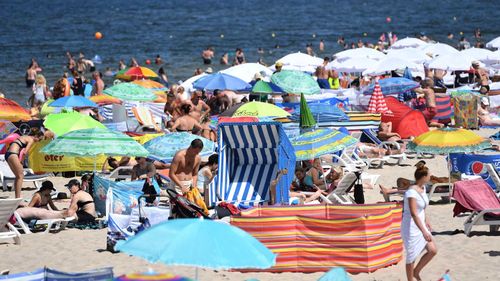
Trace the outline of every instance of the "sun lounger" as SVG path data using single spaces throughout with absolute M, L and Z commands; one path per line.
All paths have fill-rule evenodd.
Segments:
M 4 160 L 4 155 L 0 155 L 0 181 L 2 184 L 2 190 L 6 192 L 8 183 L 13 183 L 15 179 L 15 175 L 14 175 L 5 159 Z M 33 182 L 36 188 L 38 189 L 41 187 L 41 183 L 48 178 L 49 174 L 35 175 L 31 169 L 24 169 L 25 173 L 24 177 L 23 182 Z
M 11 218 L 22 199 L 20 198 L 18 199 L 0 199 L 0 239 L 8 239 L 13 238 L 16 244 L 21 244 L 21 235 L 18 231 L 10 222 L 10 218 Z
M 144 128 L 153 129 L 157 132 L 162 132 L 161 128 L 156 123 L 153 115 L 149 109 L 145 107 L 141 106 L 135 106 L 137 107 L 132 107 L 132 111 L 135 117 L 139 123 L 140 125 L 135 131 L 143 130 Z
M 120 180 L 131 180 L 131 172 L 133 167 L 131 166 L 119 166 L 108 174 L 104 174 L 105 177 L 109 179 Z
M 320 197 L 325 203 L 330 204 L 355 204 L 354 200 L 348 193 L 357 181 L 357 176 L 355 172 L 346 173 L 338 183 L 336 188 L 331 193 L 326 196 L 322 195 Z M 311 192 L 301 192 L 307 195 L 314 194 Z
M 486 163 L 488 164 L 485 164 L 486 169 L 493 182 L 495 185 L 495 190 L 498 196 L 500 197 L 500 177 L 498 173 L 495 169 L 493 165 L 490 163 Z
M 62 219 L 54 219 L 36 220 L 32 227 L 33 229 L 44 228 L 46 229 L 41 233 L 57 232 L 65 229 L 69 222 L 77 219 L 74 217 L 69 217 Z M 15 227 L 20 230 L 25 234 L 30 234 L 34 232 L 29 228 L 18 213 L 14 211 L 14 214 L 16 221 Z
M 453 210 L 455 216 L 463 212 L 472 212 L 464 223 L 464 232 L 467 236 L 471 235 L 472 226 L 483 225 L 489 225 L 491 232 L 498 230 L 498 226 L 500 226 L 500 200 L 496 195 L 491 187 L 482 179 L 477 179 L 473 180 L 455 182 L 455 187 L 453 192 L 453 196 L 456 200 L 456 204 Z
M 388 158 L 389 159 L 397 159 L 397 165 L 401 165 L 403 160 L 406 160 L 407 157 L 405 153 L 401 152 L 401 148 L 399 143 L 392 141 L 381 141 L 378 137 L 376 132 L 372 129 L 364 129 L 363 132 L 370 140 L 380 148 L 383 148 L 391 152 Z M 399 153 L 392 153 L 393 150 L 400 151 Z

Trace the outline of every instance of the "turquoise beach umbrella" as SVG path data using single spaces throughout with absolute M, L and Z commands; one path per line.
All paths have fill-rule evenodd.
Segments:
M 283 70 L 279 72 L 272 75 L 271 81 L 287 93 L 294 94 L 302 94 L 306 95 L 319 94 L 321 90 L 318 84 L 312 77 L 312 76 L 303 72 L 290 70 Z
M 213 154 L 215 146 L 214 142 L 200 136 L 185 132 L 174 132 L 154 138 L 144 144 L 144 148 L 150 153 L 148 157 L 155 160 L 165 162 L 171 162 L 176 153 L 180 150 L 188 148 L 194 139 L 198 139 L 202 140 L 203 144 L 203 149 L 200 154 L 200 156 L 208 156 Z
M 132 255 L 141 257 L 152 263 L 161 262 L 168 265 L 182 265 L 225 270 L 251 268 L 266 269 L 274 265 L 276 261 L 276 256 L 258 240 L 239 228 L 225 223 L 210 220 L 192 219 L 177 219 L 164 222 L 156 225 L 140 233 L 125 241 L 120 241 L 116 244 L 115 249 Z M 203 237 L 203 241 L 199 243 L 200 237 Z
M 120 83 L 104 90 L 103 93 L 117 98 L 122 100 L 129 101 L 154 101 L 157 97 L 152 91 L 148 89 L 133 83 Z
M 309 160 L 316 158 L 323 155 L 337 152 L 357 143 L 357 140 L 351 136 L 335 130 L 327 128 L 323 128 L 305 133 L 291 140 L 291 142 L 295 150 L 296 157 L 296 161 Z

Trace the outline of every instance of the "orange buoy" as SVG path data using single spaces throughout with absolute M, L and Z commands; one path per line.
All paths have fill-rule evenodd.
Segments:
M 96 32 L 95 35 L 95 39 L 100 40 L 98 39 L 102 39 L 103 36 L 101 32 Z

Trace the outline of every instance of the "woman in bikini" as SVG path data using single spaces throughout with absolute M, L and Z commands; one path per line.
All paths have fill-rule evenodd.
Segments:
M 44 181 L 39 191 L 35 192 L 28 206 L 29 207 L 40 208 L 44 208 L 44 209 L 57 211 L 58 210 L 56 206 L 54 204 L 52 200 L 51 193 L 52 191 L 56 191 L 51 181 Z
M 94 201 L 91 195 L 81 189 L 81 186 L 79 181 L 75 179 L 69 181 L 69 183 L 65 185 L 71 193 L 71 202 L 69 207 L 67 211 L 67 216 L 74 216 L 76 215 L 78 223 L 94 223 L 97 216 L 96 214 Z
M 189 104 L 183 104 L 181 107 L 181 111 L 183 115 L 175 120 L 174 124 L 171 129 L 172 131 L 183 132 L 188 132 L 192 133 L 193 129 L 198 129 L 198 130 L 202 129 L 202 127 L 198 121 L 192 117 L 190 115 L 191 110 L 192 106 Z
M 32 128 L 30 135 L 21 136 L 12 142 L 9 146 L 5 155 L 5 159 L 15 176 L 14 186 L 15 188 L 15 198 L 21 198 L 21 191 L 22 185 L 24 178 L 24 172 L 22 163 L 20 157 L 21 151 L 25 148 L 27 153 L 33 144 L 33 143 L 38 141 L 42 139 L 44 135 L 41 131 L 36 128 Z

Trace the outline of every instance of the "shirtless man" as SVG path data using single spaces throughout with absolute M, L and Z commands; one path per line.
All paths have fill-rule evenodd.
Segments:
M 76 65 L 76 63 L 73 57 L 70 52 L 66 52 L 66 56 L 68 61 L 67 64 L 67 69 L 71 72 L 75 69 Z
M 203 63 L 207 65 L 212 63 L 211 62 L 211 61 L 214 57 L 214 52 L 212 47 L 208 47 L 202 52 L 201 56 L 203 60 Z
M 443 79 L 444 77 L 447 73 L 448 72 L 444 70 L 434 69 L 434 82 L 436 86 L 436 87 L 445 88 L 446 88 L 445 84 Z
M 478 110 L 478 117 L 481 125 L 486 126 L 500 126 L 500 119 L 493 119 L 488 110 L 489 102 L 488 98 L 486 97 L 482 97 L 481 100 L 481 104 Z
M 103 94 L 104 87 L 104 83 L 100 76 L 100 73 L 96 71 L 94 72 L 93 72 L 92 76 L 95 81 L 94 86 L 93 84 L 91 95 L 93 96 Z
M 489 81 L 488 72 L 484 69 L 480 67 L 480 63 L 478 61 L 474 61 L 473 63 L 472 61 L 472 68 L 473 66 L 475 72 L 474 73 L 475 81 L 480 87 L 480 93 L 484 95 L 488 93 L 489 89 Z
M 32 62 L 29 66 L 26 71 L 26 87 L 30 89 L 33 89 L 33 87 L 35 84 L 35 82 L 37 74 L 36 65 Z
M 202 97 L 202 93 L 200 90 L 196 90 L 193 94 L 191 98 L 191 103 L 193 107 L 193 109 L 190 114 L 191 116 L 197 120 L 201 120 L 202 116 L 211 114 L 210 113 L 210 107 L 201 99 Z
M 193 107 L 189 104 L 184 104 L 181 106 L 181 110 L 183 114 L 182 116 L 176 119 L 171 129 L 172 131 L 183 132 L 188 132 L 192 133 L 194 128 L 198 129 L 202 129 L 202 127 L 197 120 L 193 118 L 190 114 Z
M 436 107 L 435 94 L 433 90 L 434 84 L 433 80 L 430 78 L 426 78 L 426 79 L 422 81 L 422 88 L 418 89 L 414 89 L 416 90 L 414 91 L 418 93 L 420 97 L 424 97 L 426 101 L 426 109 L 422 112 L 428 124 L 430 124 L 433 118 L 436 114 Z
M 175 189 L 179 194 L 185 194 L 190 191 L 193 187 L 196 188 L 197 186 L 197 177 L 201 160 L 199 154 L 203 148 L 203 142 L 199 139 L 195 139 L 187 149 L 181 150 L 176 153 L 171 164 L 169 175 L 171 182 L 171 187 Z

